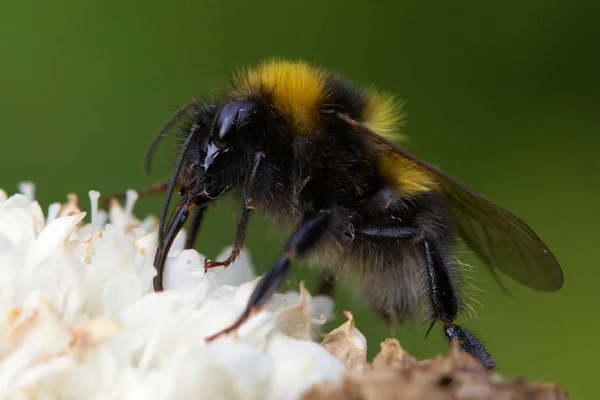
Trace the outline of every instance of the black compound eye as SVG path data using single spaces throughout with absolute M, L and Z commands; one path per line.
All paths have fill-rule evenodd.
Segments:
M 212 134 L 214 144 L 218 147 L 222 149 L 230 147 L 235 141 L 240 124 L 248 115 L 251 111 L 253 107 L 252 103 L 244 102 L 234 102 L 226 105 L 222 108 L 216 118 Z

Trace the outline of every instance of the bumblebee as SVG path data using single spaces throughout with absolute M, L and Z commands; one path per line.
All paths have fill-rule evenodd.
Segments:
M 243 313 L 233 325 L 208 340 L 235 329 L 266 302 L 285 277 L 292 260 L 305 259 L 324 267 L 325 275 L 349 273 L 357 278 L 371 308 L 384 318 L 402 322 L 413 316 L 425 313 L 432 325 L 440 323 L 448 341 L 458 341 L 462 350 L 473 355 L 487 368 L 494 369 L 495 363 L 480 341 L 469 331 L 455 322 L 464 307 L 460 282 L 464 267 L 454 257 L 458 238 L 462 240 L 495 275 L 498 268 L 518 282 L 540 291 L 556 291 L 564 284 L 561 268 L 549 249 L 527 224 L 511 213 L 396 144 L 402 119 L 401 106 L 392 97 L 357 85 L 337 75 L 306 63 L 275 59 L 234 74 L 232 82 L 210 102 L 192 101 L 175 114 L 154 139 L 147 154 L 146 163 L 148 171 L 155 148 L 166 135 L 177 134 L 183 142 L 170 180 L 161 187 L 166 195 L 161 213 L 154 285 L 156 291 L 162 290 L 162 278 L 166 256 L 175 237 L 190 216 L 191 225 L 186 247 L 193 247 L 205 210 L 225 193 L 234 192 L 240 195 L 241 203 L 233 249 L 225 261 L 205 261 L 205 268 L 230 265 L 243 248 L 246 229 L 255 210 L 291 233 L 283 249 L 256 286 Z M 170 203 L 176 188 L 180 194 L 180 199 L 169 218 Z

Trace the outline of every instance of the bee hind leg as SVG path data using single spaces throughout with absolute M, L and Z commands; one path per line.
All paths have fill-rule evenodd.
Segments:
M 443 323 L 445 336 L 449 342 L 458 341 L 460 345 L 461 350 L 470 354 L 479 360 L 483 366 L 490 370 L 496 369 L 496 364 L 482 344 L 474 335 L 464 328 L 454 323 L 459 311 L 458 298 L 452 280 L 449 269 L 444 260 L 439 249 L 428 239 L 422 241 L 425 257 L 427 271 L 426 271 L 429 293 L 429 299 L 434 320 L 438 320 Z
M 387 223 L 368 222 L 355 226 L 354 233 L 357 236 L 367 240 L 376 241 L 387 241 L 410 240 L 416 237 L 420 232 L 418 228 L 410 226 L 403 226 L 396 223 L 391 224 Z M 333 296 L 333 292 L 335 288 L 335 276 L 332 270 L 324 270 L 321 274 L 317 286 L 317 294 L 322 295 Z
M 422 246 L 426 267 L 426 274 L 427 294 L 431 312 L 431 329 L 437 320 L 443 324 L 446 339 L 450 342 L 455 340 L 459 342 L 461 350 L 474 356 L 488 369 L 495 369 L 494 361 L 478 339 L 466 329 L 454 323 L 459 313 L 459 301 L 449 267 L 442 253 L 441 248 L 436 245 L 435 241 L 428 238 L 421 240 L 422 234 L 419 227 L 408 224 L 388 223 L 370 223 L 356 226 L 355 234 L 365 239 L 381 242 L 392 241 L 411 241 L 418 240 L 416 246 Z

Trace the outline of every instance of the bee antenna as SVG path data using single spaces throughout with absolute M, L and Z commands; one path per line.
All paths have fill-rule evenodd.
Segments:
M 197 99 L 193 98 L 190 102 L 178 110 L 161 128 L 153 138 L 147 150 L 144 161 L 144 169 L 146 174 L 150 176 L 152 159 L 153 155 L 159 144 L 171 128 L 182 116 L 193 108 L 199 109 L 199 103 Z
M 162 246 L 163 241 L 164 229 L 166 219 L 173 193 L 174 188 L 187 153 L 192 138 L 198 129 L 198 125 L 194 124 L 182 147 L 167 188 L 165 199 L 161 213 L 159 224 L 159 242 Z

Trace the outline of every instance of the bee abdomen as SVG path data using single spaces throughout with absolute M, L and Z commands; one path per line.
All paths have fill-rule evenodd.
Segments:
M 413 243 L 376 243 L 355 243 L 352 253 L 353 260 L 344 262 L 344 268 L 360 278 L 361 285 L 368 303 L 373 310 L 382 317 L 391 322 L 402 322 L 427 310 L 423 301 L 423 274 L 425 262 L 423 257 Z

